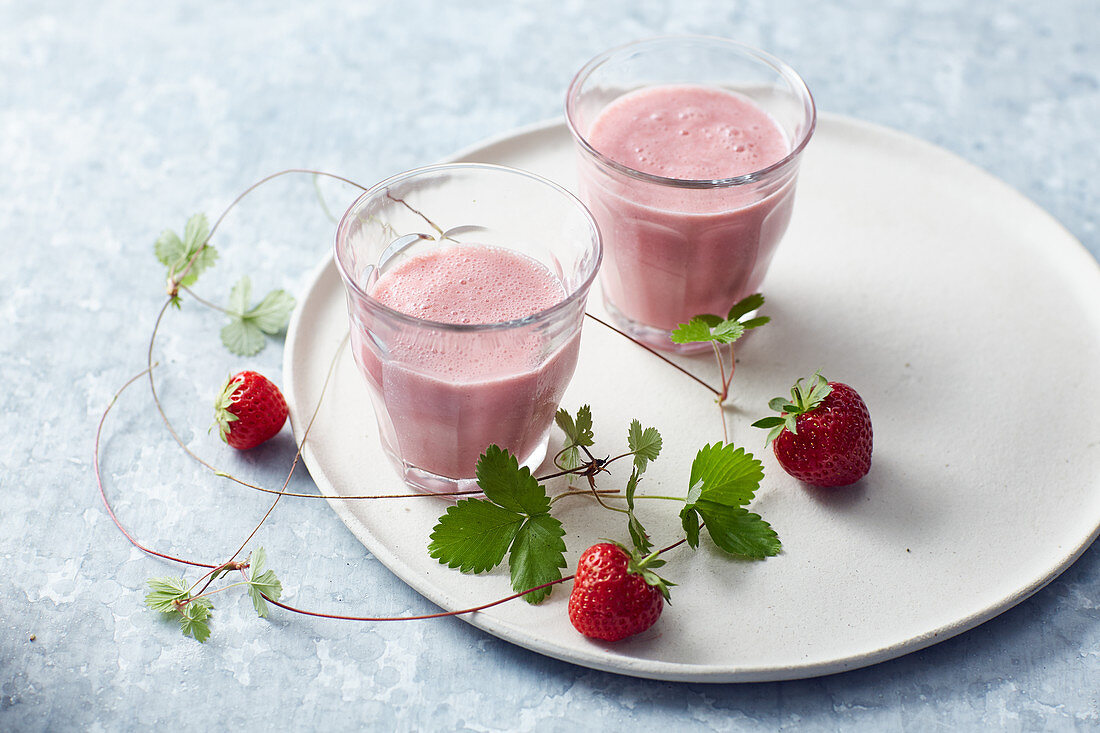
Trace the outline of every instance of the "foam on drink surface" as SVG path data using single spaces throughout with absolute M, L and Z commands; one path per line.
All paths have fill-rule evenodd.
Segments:
M 563 300 L 566 294 L 560 280 L 539 262 L 521 253 L 497 247 L 476 244 L 444 247 L 411 257 L 381 276 L 370 291 L 371 297 L 399 312 L 424 320 L 447 324 L 489 324 L 517 320 L 544 310 Z M 412 329 L 391 345 L 402 357 L 440 375 L 462 380 L 477 379 L 535 365 L 544 357 L 542 339 L 531 333 L 509 330 L 479 333 L 476 337 L 446 336 L 442 332 L 423 329 Z
M 588 134 L 588 139 L 595 149 L 615 161 L 644 173 L 682 180 L 710 180 L 736 177 L 762 169 L 784 158 L 789 151 L 789 143 L 781 128 L 768 113 L 747 97 L 722 89 L 692 85 L 667 85 L 641 89 L 618 98 L 601 112 Z

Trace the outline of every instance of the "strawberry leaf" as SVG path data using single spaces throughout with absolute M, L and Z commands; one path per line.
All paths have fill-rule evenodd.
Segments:
M 204 642 L 210 635 L 208 620 L 213 604 L 205 597 L 191 597 L 189 584 L 181 577 L 163 577 L 146 580 L 151 591 L 146 595 L 145 602 L 148 607 L 176 620 L 179 624 L 184 635 L 193 637 L 200 642 Z
M 209 599 L 199 597 L 191 600 L 177 612 L 179 616 L 179 623 L 182 633 L 186 636 L 191 636 L 201 643 L 206 641 L 210 635 L 208 620 L 213 606 Z
M 567 566 L 564 556 L 566 546 L 562 538 L 566 534 L 560 521 L 548 514 L 540 514 L 527 519 L 515 534 L 509 557 L 509 563 L 512 587 L 518 593 L 562 578 L 561 569 Z M 522 596 L 531 604 L 537 604 L 546 598 L 552 590 L 552 585 Z
M 636 488 L 640 479 L 640 472 L 636 465 L 626 485 L 625 495 L 627 503 L 628 525 L 628 532 L 635 547 L 641 553 L 646 554 L 652 550 L 652 545 L 647 532 L 641 522 L 634 513 Z
M 566 409 L 560 407 L 555 416 L 555 422 L 567 437 L 562 450 L 555 459 L 556 465 L 563 470 L 571 470 L 584 465 L 581 455 L 580 446 L 589 447 L 593 445 L 594 439 L 591 409 L 589 405 L 583 405 L 578 411 L 576 421 Z
M 213 265 L 217 258 L 217 252 L 207 241 L 209 234 L 209 229 L 205 215 L 200 213 L 192 216 L 187 222 L 183 240 L 172 230 L 164 230 L 153 246 L 158 260 L 168 268 L 167 277 L 169 281 L 179 278 L 179 284 L 188 287 L 194 284 L 201 273 Z M 181 278 L 179 276 L 186 270 L 187 274 Z
M 697 496 L 692 502 L 706 500 L 733 506 L 748 504 L 753 498 L 763 476 L 762 464 L 743 449 L 729 444 L 716 443 L 704 447 L 698 452 L 691 469 L 690 486 L 699 488 Z
M 160 578 L 151 578 L 146 581 L 151 590 L 145 597 L 145 604 L 152 610 L 164 613 L 174 613 L 177 609 L 177 603 L 187 600 L 189 596 L 189 584 L 181 577 L 162 577 Z
M 522 514 L 481 499 L 466 499 L 458 502 L 447 510 L 439 519 L 430 536 L 429 555 L 452 568 L 457 568 L 464 572 L 482 573 L 496 567 L 504 558 L 524 519 Z
M 265 569 L 266 561 L 266 552 L 261 546 L 253 552 L 250 561 L 250 571 L 247 590 L 258 616 L 267 618 L 268 608 L 265 596 L 273 600 L 278 600 L 283 589 L 273 570 Z
M 778 554 L 782 547 L 777 535 L 770 525 L 757 514 L 751 513 L 743 507 L 733 507 L 703 500 L 694 506 L 702 518 L 709 534 L 716 545 L 729 553 L 753 559 L 761 559 Z
M 695 509 L 693 503 L 685 505 L 681 510 L 680 516 L 689 546 L 695 549 L 699 546 L 700 524 L 699 513 Z
M 777 535 L 759 515 L 750 513 L 743 507 L 753 499 L 763 477 L 762 465 L 750 454 L 732 445 L 718 443 L 702 447 L 693 461 L 689 489 L 680 517 L 689 545 L 694 548 L 698 547 L 701 526 L 705 526 L 715 544 L 728 553 L 759 560 L 777 554 L 781 547 Z
M 511 453 L 493 445 L 479 459 L 476 470 L 479 485 L 487 498 L 464 500 L 449 508 L 434 527 L 428 549 L 430 555 L 450 567 L 476 573 L 487 571 L 500 563 L 508 553 L 513 588 L 520 592 L 561 578 L 560 568 L 565 567 L 563 530 L 560 522 L 549 515 L 550 501 L 545 489 Z M 550 594 L 550 587 L 526 595 L 528 602 L 537 603 Z
M 634 463 L 640 474 L 645 471 L 649 461 L 656 460 L 662 447 L 662 439 L 657 429 L 652 427 L 643 429 L 639 421 L 635 419 L 631 422 L 628 432 L 628 447 L 634 455 Z
M 755 293 L 746 297 L 731 307 L 727 315 L 727 320 L 737 321 L 750 312 L 758 309 L 764 304 L 765 300 L 764 296 L 759 293 Z
M 695 316 L 687 323 L 681 324 L 670 333 L 671 341 L 678 344 L 712 342 L 722 344 L 729 344 L 738 340 L 747 329 L 759 327 L 771 321 L 766 317 L 758 317 L 743 322 L 739 320 L 748 313 L 757 309 L 763 305 L 764 297 L 758 293 L 744 298 L 732 307 L 725 319 L 713 314 L 703 314 Z
M 265 334 L 274 336 L 285 327 L 295 306 L 295 299 L 282 289 L 270 291 L 257 305 L 251 306 L 252 286 L 249 276 L 243 276 L 231 289 L 228 302 L 230 321 L 221 331 L 222 343 L 233 353 L 243 356 L 252 356 L 262 350 L 266 344 Z
M 476 468 L 476 474 L 479 486 L 490 501 L 513 512 L 531 515 L 549 512 L 550 503 L 546 491 L 532 475 L 528 467 L 519 467 L 517 457 L 495 445 L 491 445 L 479 459 Z

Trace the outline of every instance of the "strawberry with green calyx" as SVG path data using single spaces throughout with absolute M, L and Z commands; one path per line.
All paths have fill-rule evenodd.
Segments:
M 772 445 L 776 458 L 787 473 L 799 480 L 820 487 L 847 486 L 863 477 L 870 470 L 872 449 L 872 424 L 866 404 L 855 390 L 843 383 L 827 381 L 820 373 L 815 373 L 808 388 L 800 378 L 791 389 L 791 399 L 776 397 L 768 403 L 770 408 L 782 414 L 757 420 L 752 426 L 771 430 L 766 441 Z
M 222 439 L 231 446 L 240 450 L 246 450 L 257 446 L 269 439 L 280 431 L 288 416 L 288 406 L 277 386 L 265 377 L 253 371 L 243 371 L 229 378 L 215 402 L 215 424 Z
M 640 558 L 618 543 L 604 542 L 589 547 L 579 559 L 568 607 L 569 618 L 574 627 L 584 636 L 607 641 L 617 641 L 646 630 L 657 621 L 669 596 L 668 586 L 675 585 L 660 578 L 653 570 L 665 564 L 656 551 Z

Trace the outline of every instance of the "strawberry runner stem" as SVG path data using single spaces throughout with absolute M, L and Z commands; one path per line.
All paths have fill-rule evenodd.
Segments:
M 478 490 L 448 492 L 441 494 L 387 494 L 326 497 L 320 494 L 306 494 L 285 491 L 301 458 L 302 452 L 339 357 L 349 340 L 346 335 L 333 357 L 316 405 L 281 489 L 273 490 L 250 483 L 217 469 L 192 451 L 183 441 L 170 422 L 157 393 L 153 371 L 157 364 L 152 358 L 157 336 L 168 307 L 178 301 L 178 292 L 181 288 L 199 303 L 215 310 L 227 312 L 224 308 L 200 297 L 182 283 L 224 219 L 248 194 L 273 179 L 295 173 L 312 174 L 315 190 L 318 176 L 325 176 L 367 191 L 364 186 L 341 176 L 309 169 L 286 169 L 262 178 L 240 193 L 219 216 L 199 248 L 178 272 L 169 272 L 168 297 L 158 312 L 148 344 L 146 368 L 125 382 L 114 395 L 101 415 L 96 429 L 93 466 L 100 498 L 112 522 L 132 545 L 146 554 L 181 564 L 209 570 L 190 587 L 189 592 L 205 581 L 197 596 L 212 594 L 243 583 L 236 583 L 206 592 L 221 570 L 238 569 L 248 584 L 248 562 L 236 560 L 273 512 L 282 497 L 359 499 L 378 498 L 410 498 L 422 496 L 455 496 L 483 493 Z M 147 376 L 152 400 L 169 433 L 185 454 L 215 474 L 251 489 L 275 495 L 275 499 L 246 539 L 226 562 L 217 565 L 179 557 L 152 549 L 138 541 L 124 526 L 112 507 L 105 490 L 100 465 L 100 452 L 105 421 L 122 393 L 143 376 Z M 571 575 L 476 607 L 455 611 L 404 617 L 352 616 L 315 612 L 297 608 L 260 593 L 266 601 L 286 610 L 309 616 L 345 620 L 371 621 L 418 620 L 470 614 L 516 599 L 533 592 L 574 579 Z M 586 475 L 592 490 L 570 490 L 556 496 L 552 501 L 568 496 L 589 495 L 606 508 L 616 511 L 626 511 L 604 504 L 602 498 L 620 494 L 615 490 L 597 490 L 592 477 L 608 464 L 633 454 L 628 453 L 601 461 L 595 458 L 585 446 L 581 446 L 590 463 L 571 471 L 563 471 L 538 479 L 543 480 L 569 474 Z M 596 316 L 586 312 L 586 316 L 634 343 L 690 378 L 718 397 L 719 405 L 726 398 L 733 370 L 732 362 L 728 380 L 719 357 L 722 390 L 717 389 L 655 350 Z M 666 552 L 684 543 L 685 537 L 652 555 Z M 683 500 L 673 497 L 639 497 L 644 498 Z M 727 434 L 723 412 L 723 435 Z

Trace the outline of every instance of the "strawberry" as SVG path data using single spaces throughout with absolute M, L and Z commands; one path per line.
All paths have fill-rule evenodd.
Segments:
M 607 641 L 617 641 L 646 630 L 656 622 L 668 597 L 668 584 L 651 570 L 664 564 L 654 552 L 639 560 L 620 544 L 605 542 L 591 546 L 580 557 L 568 606 L 569 618 L 574 627 L 584 636 Z
M 872 425 L 867 407 L 857 392 L 846 384 L 826 381 L 820 374 L 815 374 L 810 389 L 804 388 L 800 378 L 792 388 L 790 400 L 780 397 L 770 401 L 769 406 L 782 414 L 758 420 L 752 426 L 771 429 L 768 439 L 780 464 L 788 474 L 804 482 L 821 487 L 845 486 L 861 479 L 870 470 L 872 449 Z
M 215 402 L 215 424 L 222 439 L 231 446 L 240 450 L 256 447 L 278 433 L 287 419 L 288 411 L 286 401 L 276 385 L 265 377 L 253 371 L 243 371 L 229 378 Z

